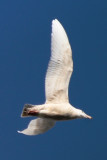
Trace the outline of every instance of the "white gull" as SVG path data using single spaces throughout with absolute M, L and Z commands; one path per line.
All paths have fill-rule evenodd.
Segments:
M 66 120 L 70 120 L 78 118 L 87 118 L 91 119 L 92 117 L 86 114 L 81 110 L 74 107 L 69 103 L 68 94 L 68 88 L 71 75 L 73 71 L 73 67 L 72 52 L 67 35 L 63 27 L 57 19 L 56 19 L 52 21 L 52 25 L 51 44 L 51 56 L 46 76 L 45 81 L 45 86 L 46 100 L 45 104 L 39 105 L 35 105 L 27 104 L 25 105 L 21 116 L 24 117 L 33 116 L 37 116 L 38 118 L 33 120 L 29 123 L 28 127 L 22 131 L 17 132 L 22 133 L 28 135 L 36 135 L 41 134 L 53 127 L 56 122 L 57 121 Z

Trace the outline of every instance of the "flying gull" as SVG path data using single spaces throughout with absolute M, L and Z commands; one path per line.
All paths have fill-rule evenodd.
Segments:
M 41 134 L 47 131 L 54 126 L 57 121 L 68 120 L 70 120 L 80 118 L 87 118 L 92 119 L 92 117 L 88 115 L 81 110 L 74 107 L 69 103 L 68 94 L 68 88 L 71 75 L 72 75 L 73 69 L 72 51 L 69 42 L 67 35 L 63 27 L 57 19 L 56 19 L 52 21 L 51 46 L 51 56 L 48 67 L 45 80 L 45 88 L 46 100 L 45 104 L 39 105 L 37 105 L 25 104 L 21 116 L 24 117 L 32 116 L 36 116 L 39 118 L 30 121 L 27 128 L 22 131 L 17 131 L 26 135 L 36 135 Z

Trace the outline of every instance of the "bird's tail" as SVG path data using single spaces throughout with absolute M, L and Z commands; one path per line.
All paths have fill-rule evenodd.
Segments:
M 23 109 L 22 112 L 21 117 L 28 117 L 30 115 L 28 113 L 30 112 L 28 112 L 30 108 L 34 107 L 34 105 L 29 104 L 25 104 Z

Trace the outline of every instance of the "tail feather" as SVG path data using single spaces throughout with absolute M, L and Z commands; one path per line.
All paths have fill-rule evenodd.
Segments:
M 25 104 L 23 109 L 22 112 L 21 117 L 28 117 L 29 116 L 28 113 L 29 108 L 31 108 L 35 106 L 30 104 Z

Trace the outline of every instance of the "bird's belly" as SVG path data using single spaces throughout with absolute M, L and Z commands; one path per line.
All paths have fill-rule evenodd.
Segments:
M 44 110 L 40 112 L 35 112 L 37 111 L 33 110 L 29 112 L 30 117 L 31 116 L 35 116 L 43 118 L 48 118 L 58 121 L 64 120 L 68 120 L 73 119 L 68 115 L 70 114 L 60 114 L 56 112 L 50 112 L 44 111 Z
M 42 115 L 42 117 L 47 118 L 49 118 L 57 121 L 70 120 L 72 118 L 70 116 L 60 115 Z
M 43 113 L 38 115 L 39 117 L 48 118 L 58 121 L 66 120 L 70 120 L 72 118 L 68 115 L 70 114 L 60 114 L 55 112 L 51 113 L 53 112 L 49 113 L 50 112 L 47 113 Z
M 37 106 L 36 106 L 29 111 L 29 116 L 35 116 L 43 118 L 48 118 L 58 121 L 67 120 L 74 119 L 74 117 L 72 117 L 70 113 L 71 107 L 70 105 L 66 104 L 56 104 L 58 105 L 54 104 L 53 105 L 51 104 L 43 104 L 45 105 Z
M 71 108 L 70 106 L 67 106 L 67 104 L 56 104 L 58 105 L 54 104 L 55 105 L 48 104 L 47 108 L 45 108 L 45 109 L 40 111 L 39 114 L 39 116 L 52 119 L 57 121 L 68 120 L 72 119 L 70 114 L 69 113 L 69 112 Z

